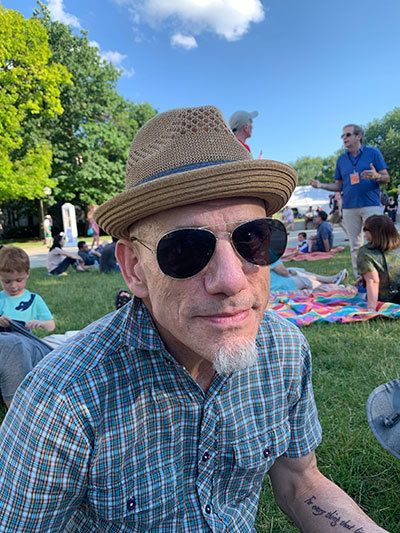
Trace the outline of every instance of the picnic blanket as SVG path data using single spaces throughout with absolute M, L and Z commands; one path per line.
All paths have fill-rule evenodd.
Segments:
M 270 309 L 300 327 L 318 322 L 330 322 L 347 323 L 370 320 L 377 317 L 394 318 L 400 318 L 400 305 L 384 302 L 379 302 L 376 311 L 369 311 L 365 300 L 359 296 L 354 286 L 349 286 L 326 291 L 308 290 L 272 292 L 270 296 Z
M 333 248 L 328 252 L 309 252 L 307 253 L 299 252 L 296 247 L 287 247 L 281 259 L 285 261 L 313 261 L 323 259 L 328 259 L 333 257 L 337 253 L 342 251 L 346 248 L 342 246 L 338 246 Z

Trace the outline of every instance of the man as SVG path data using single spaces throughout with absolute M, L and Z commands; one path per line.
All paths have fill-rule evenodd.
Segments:
M 259 115 L 257 111 L 250 112 L 244 111 L 236 111 L 230 118 L 229 123 L 232 131 L 241 144 L 245 147 L 248 152 L 252 152 L 249 146 L 246 142 L 247 139 L 251 137 L 252 133 L 253 124 L 253 119 Z
M 322 210 L 319 210 L 316 219 L 317 231 L 316 235 L 310 236 L 310 251 L 313 252 L 319 251 L 320 252 L 329 252 L 333 245 L 333 233 L 332 228 L 330 224 L 327 220 L 328 216 L 326 212 Z
M 343 221 L 350 243 L 352 264 L 354 273 L 357 278 L 357 253 L 363 242 L 363 223 L 371 215 L 382 214 L 382 208 L 380 202 L 380 184 L 389 182 L 387 166 L 381 153 L 377 148 L 363 144 L 364 131 L 359 125 L 349 124 L 344 127 L 341 137 L 346 151 L 338 158 L 334 175 L 335 182 L 330 184 L 324 183 L 314 179 L 310 181 L 310 185 L 330 191 L 342 191 L 343 207 Z
M 125 281 L 135 296 L 131 302 L 87 328 L 62 349 L 54 351 L 32 372 L 19 389 L 0 432 L 0 531 L 196 531 L 252 531 L 263 478 L 269 470 L 277 502 L 303 531 L 323 533 L 332 529 L 326 513 L 334 510 L 352 531 L 382 532 L 343 491 L 319 473 L 313 452 L 322 438 L 312 391 L 309 347 L 298 328 L 266 310 L 269 292 L 269 264 L 281 257 L 286 245 L 286 232 L 280 221 L 266 218 L 285 206 L 296 184 L 296 174 L 288 165 L 265 160 L 254 160 L 235 139 L 216 108 L 209 106 L 163 112 L 146 123 L 133 141 L 127 167 L 126 190 L 97 209 L 97 222 L 118 240 L 116 253 Z
M 52 227 L 53 223 L 51 215 L 47 215 L 44 217 L 43 224 L 44 244 L 49 248 L 51 247 L 52 243 Z
M 78 241 L 77 245 L 78 247 L 78 254 L 84 262 L 84 266 L 91 266 L 98 267 L 100 262 L 101 257 L 101 253 L 95 250 L 90 250 L 88 244 L 84 241 Z

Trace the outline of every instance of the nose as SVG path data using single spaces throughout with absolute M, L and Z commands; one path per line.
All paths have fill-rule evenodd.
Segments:
M 206 291 L 210 294 L 224 294 L 229 297 L 237 294 L 247 287 L 247 282 L 246 269 L 256 267 L 246 263 L 237 255 L 229 240 L 218 239 L 214 254 L 207 268 L 205 275 L 205 285 Z

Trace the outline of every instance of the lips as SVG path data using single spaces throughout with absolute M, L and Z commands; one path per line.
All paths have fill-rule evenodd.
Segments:
M 233 312 L 229 312 L 213 314 L 210 315 L 200 316 L 200 318 L 208 322 L 210 322 L 216 325 L 235 325 L 239 324 L 247 319 L 250 313 L 250 309 L 246 309 L 242 310 L 237 310 Z

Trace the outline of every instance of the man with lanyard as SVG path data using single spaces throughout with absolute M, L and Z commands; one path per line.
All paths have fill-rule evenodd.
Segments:
M 244 111 L 237 111 L 230 117 L 229 124 L 232 131 L 241 144 L 245 147 L 247 151 L 251 153 L 251 150 L 249 146 L 246 142 L 247 139 L 251 137 L 252 133 L 253 124 L 253 119 L 259 115 L 257 111 L 250 112 Z
M 380 201 L 380 184 L 389 182 L 389 176 L 386 163 L 380 151 L 376 148 L 363 144 L 364 131 L 359 125 L 349 124 L 344 127 L 341 137 L 346 151 L 338 158 L 334 175 L 335 183 L 322 183 L 317 180 L 311 180 L 310 185 L 330 191 L 342 191 L 343 199 L 343 221 L 350 242 L 352 263 L 354 274 L 357 278 L 357 253 L 363 242 L 363 223 L 369 216 L 382 214 L 382 207 Z

